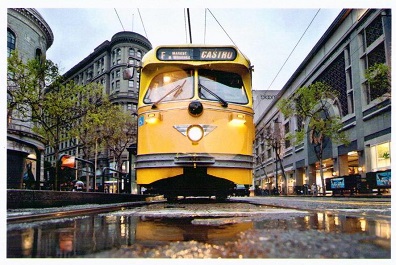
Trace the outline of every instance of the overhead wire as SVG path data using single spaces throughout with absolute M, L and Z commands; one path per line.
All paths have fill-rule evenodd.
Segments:
M 145 33 L 145 37 L 148 39 L 147 33 L 145 28 L 143 20 L 141 15 L 140 10 L 141 9 L 137 8 L 139 15 L 142 25 L 143 29 Z
M 191 26 L 191 22 L 189 8 L 187 8 L 188 25 L 189 33 L 190 40 L 190 44 L 192 44 L 192 35 Z
M 269 90 L 269 89 L 272 85 L 290 58 L 293 53 L 308 30 L 317 16 L 321 9 L 318 9 L 313 18 L 312 18 L 310 22 L 303 33 L 294 47 L 284 62 L 274 78 L 270 84 L 267 89 L 266 89 L 263 91 Z M 255 108 L 254 106 L 254 111 L 260 104 L 260 103 L 262 100 L 260 98 L 260 102 L 258 104 L 257 103 Z
M 316 13 L 303 33 L 294 47 L 279 70 L 276 75 L 267 89 L 268 91 L 280 73 L 287 62 L 302 39 L 303 38 L 305 34 L 308 30 L 318 14 L 321 9 L 318 9 Z
M 206 8 L 206 10 L 210 11 L 209 12 L 216 21 L 220 27 L 221 27 L 224 32 L 234 45 L 234 46 L 238 47 L 232 39 L 227 32 L 220 23 L 214 15 L 210 10 L 211 9 Z
M 122 27 L 123 29 L 124 32 L 125 30 L 125 29 L 120 18 L 116 9 L 115 7 L 114 10 Z

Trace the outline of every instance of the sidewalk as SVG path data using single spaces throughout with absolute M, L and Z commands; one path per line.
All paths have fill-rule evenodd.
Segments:
M 391 214 L 391 197 L 378 197 L 378 196 L 367 198 L 369 197 L 345 197 L 319 196 L 315 197 L 311 196 L 253 196 L 251 197 L 234 197 L 230 200 L 239 201 L 243 201 L 256 204 L 268 206 L 281 207 L 293 209 L 308 210 L 350 211 L 355 210 L 360 212 L 374 214 L 381 212 L 381 215 L 390 216 Z

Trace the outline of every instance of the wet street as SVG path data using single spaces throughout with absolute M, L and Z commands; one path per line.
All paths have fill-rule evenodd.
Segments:
M 206 199 L 182 200 L 176 203 L 157 203 L 98 214 L 90 214 L 50 220 L 7 224 L 7 258 L 41 258 L 45 257 L 62 258 L 238 258 L 353 258 L 370 258 L 391 259 L 391 198 L 344 198 L 300 197 L 233 197 L 229 201 L 221 203 Z M 8 216 L 18 215 L 46 210 L 23 209 L 8 212 Z

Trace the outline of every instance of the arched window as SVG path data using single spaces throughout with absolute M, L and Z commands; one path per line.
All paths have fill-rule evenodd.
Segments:
M 37 61 L 38 59 L 41 63 L 42 59 L 42 53 L 41 49 L 36 49 L 36 52 L 35 57 Z
M 7 57 L 10 57 L 12 51 L 15 50 L 15 46 L 16 40 L 15 34 L 9 29 L 7 29 Z

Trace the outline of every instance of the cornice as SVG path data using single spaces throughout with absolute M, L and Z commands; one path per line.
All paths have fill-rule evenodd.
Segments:
M 31 21 L 35 24 L 39 26 L 41 30 L 45 33 L 47 48 L 46 46 L 47 51 L 53 43 L 54 39 L 54 36 L 52 31 L 50 27 L 44 19 L 36 9 L 30 8 L 10 8 L 13 10 Z

